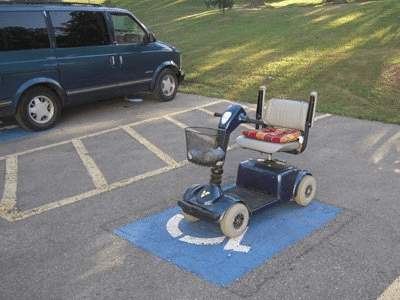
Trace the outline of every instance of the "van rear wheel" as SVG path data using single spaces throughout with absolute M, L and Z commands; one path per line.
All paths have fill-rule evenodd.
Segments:
M 38 131 L 49 129 L 55 124 L 60 116 L 61 108 L 57 95 L 47 88 L 43 87 L 34 87 L 26 92 L 22 97 L 17 110 L 16 119 L 20 126 L 24 128 L 24 129 Z

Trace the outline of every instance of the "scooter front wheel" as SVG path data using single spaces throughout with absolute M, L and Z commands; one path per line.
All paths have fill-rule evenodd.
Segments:
M 181 213 L 185 219 L 186 220 L 190 222 L 195 222 L 199 221 L 199 218 L 193 216 L 184 212 L 183 210 Z
M 244 204 L 240 203 L 236 203 L 231 205 L 225 213 L 220 223 L 220 228 L 223 234 L 228 237 L 233 238 L 240 236 L 244 232 L 247 227 L 249 219 L 249 212 L 247 208 Z
M 303 206 L 307 206 L 313 199 L 315 195 L 316 189 L 316 181 L 314 177 L 310 175 L 305 175 L 301 180 L 299 184 L 295 198 L 295 202 L 299 205 Z

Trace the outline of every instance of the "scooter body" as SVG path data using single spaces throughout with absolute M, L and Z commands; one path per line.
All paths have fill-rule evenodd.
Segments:
M 230 237 L 235 237 L 244 232 L 249 216 L 257 212 L 272 206 L 289 201 L 294 198 L 300 189 L 302 194 L 309 195 L 315 192 L 315 181 L 307 170 L 301 170 L 282 161 L 273 159 L 252 159 L 241 162 L 238 168 L 236 182 L 221 187 L 222 170 L 225 157 L 211 166 L 211 178 L 209 184 L 197 184 L 187 189 L 182 199 L 177 202 L 181 208 L 186 219 L 193 222 L 199 219 L 212 222 L 219 222 L 223 233 Z M 225 140 L 224 146 L 217 145 L 213 147 L 226 151 L 227 146 L 226 137 L 229 141 L 230 134 L 242 123 L 251 123 L 261 126 L 266 125 L 260 120 L 251 120 L 240 105 L 231 105 L 221 114 L 214 114 L 220 117 L 218 128 L 218 135 L 225 133 L 224 139 L 217 136 L 216 140 Z M 190 151 L 188 146 L 188 159 L 193 162 Z M 308 182 L 311 177 L 313 182 Z
M 257 212 L 272 206 L 289 201 L 296 196 L 297 188 L 302 178 L 307 175 L 312 175 L 306 170 L 301 170 L 278 160 L 247 160 L 239 164 L 236 182 L 221 187 L 216 185 L 208 184 L 196 185 L 187 189 L 182 199 L 177 203 L 186 213 L 198 219 L 218 222 L 222 218 L 229 207 L 235 203 L 242 203 L 248 208 L 250 215 Z

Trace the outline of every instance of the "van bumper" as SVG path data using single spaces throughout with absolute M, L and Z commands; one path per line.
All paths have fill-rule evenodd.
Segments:
M 181 84 L 183 82 L 185 75 L 185 71 L 183 69 L 179 69 L 178 72 L 178 74 L 177 75 L 179 84 Z

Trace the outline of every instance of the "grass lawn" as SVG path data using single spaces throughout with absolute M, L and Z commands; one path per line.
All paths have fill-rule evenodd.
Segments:
M 399 18 L 400 0 L 349 0 L 347 5 L 325 4 L 323 0 L 266 0 L 267 7 L 255 9 L 246 8 L 251 0 L 235 0 L 235 7 L 224 14 L 217 9 L 207 9 L 203 0 L 112 0 L 114 6 L 129 8 L 160 39 L 179 48 L 183 55 L 183 67 L 186 72 L 186 80 L 179 90 L 182 92 L 249 102 L 256 102 L 259 85 L 267 85 L 268 97 L 281 97 L 307 99 L 313 89 L 319 94 L 317 111 L 391 123 L 400 124 L 400 25 Z

